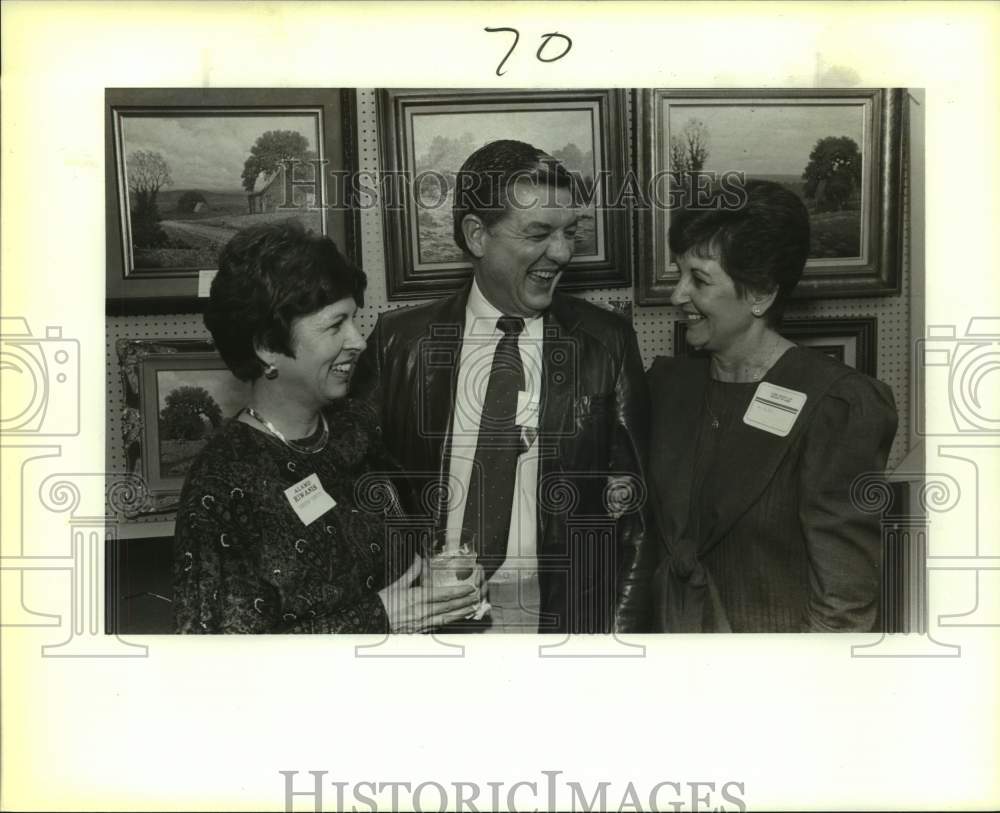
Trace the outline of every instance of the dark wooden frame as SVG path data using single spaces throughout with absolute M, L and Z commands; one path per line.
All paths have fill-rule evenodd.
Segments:
M 176 509 L 183 478 L 170 478 L 175 482 L 167 483 L 156 467 L 154 459 L 158 452 L 159 431 L 158 422 L 158 402 L 155 391 L 155 374 L 166 363 L 182 360 L 196 370 L 227 370 L 211 340 L 157 340 L 119 339 L 116 346 L 119 362 L 125 403 L 121 414 L 122 438 L 128 472 L 138 477 L 143 494 L 128 503 L 124 510 L 126 518 L 166 513 Z
M 627 91 L 614 89 L 546 90 L 478 90 L 382 89 L 378 94 L 380 165 L 382 172 L 407 172 L 414 177 L 407 159 L 411 137 L 405 126 L 407 110 L 416 107 L 495 104 L 500 110 L 552 100 L 563 102 L 598 102 L 600 106 L 600 128 L 599 139 L 603 167 L 611 171 L 605 191 L 621 189 L 630 164 L 627 131 Z M 430 270 L 417 270 L 409 238 L 416 226 L 409 196 L 402 208 L 383 205 L 383 224 L 387 273 L 387 295 L 390 300 L 429 298 L 459 289 L 470 276 L 470 264 Z M 632 285 L 631 213 L 623 208 L 598 208 L 603 220 L 606 251 L 605 259 L 593 261 L 575 258 L 559 284 L 560 290 L 580 290 L 625 287 Z M 498 139 L 507 135 L 498 131 Z
M 856 343 L 856 364 L 852 365 L 861 372 L 872 377 L 877 377 L 877 317 L 862 317 L 860 318 L 828 318 L 788 319 L 783 321 L 778 330 L 781 335 L 798 344 L 804 339 L 829 339 L 832 343 L 843 342 L 853 339 Z M 683 320 L 674 323 L 674 354 L 678 356 L 681 352 L 696 353 L 685 341 L 686 324 Z
M 662 104 L 677 101 L 689 104 L 698 100 L 730 100 L 736 105 L 762 99 L 770 103 L 806 103 L 811 99 L 823 100 L 842 99 L 870 104 L 872 128 L 863 146 L 863 157 L 870 162 L 867 191 L 871 204 L 861 217 L 867 218 L 867 241 L 863 248 L 864 261 L 809 261 L 793 296 L 800 299 L 891 295 L 899 293 L 901 284 L 903 171 L 906 145 L 906 95 L 902 89 L 782 89 L 684 90 L 646 89 L 638 92 L 635 105 L 635 129 L 638 139 L 639 176 L 643 189 L 647 189 L 657 173 L 668 169 L 658 164 L 662 136 L 658 126 Z M 679 274 L 671 267 L 667 242 L 668 214 L 658 217 L 654 207 L 644 207 L 637 216 L 640 264 L 637 276 L 637 301 L 644 305 L 667 304 Z M 659 275 L 666 268 L 666 279 Z
M 212 89 L 186 88 L 108 88 L 105 92 L 106 264 L 106 314 L 115 315 L 203 311 L 206 299 L 198 297 L 198 271 L 168 272 L 161 276 L 128 274 L 123 227 L 123 211 L 117 143 L 117 121 L 119 114 L 155 113 L 166 114 L 205 110 L 205 115 L 229 112 L 262 112 L 284 108 L 297 110 L 310 108 L 321 112 L 321 138 L 324 156 L 328 161 L 324 187 L 327 192 L 322 211 L 326 231 L 353 262 L 360 265 L 360 221 L 356 207 L 330 206 L 332 187 L 331 171 L 345 171 L 353 176 L 357 169 L 356 128 L 356 90 L 289 88 L 240 88 Z M 338 190 L 333 200 L 351 200 L 349 192 Z

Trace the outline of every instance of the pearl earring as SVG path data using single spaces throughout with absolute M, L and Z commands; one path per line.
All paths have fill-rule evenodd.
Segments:
M 273 380 L 277 378 L 279 374 L 278 370 L 275 366 L 271 364 L 267 364 L 264 371 L 264 376 L 269 380 Z
M 752 313 L 756 316 L 760 316 L 761 314 L 761 307 L 758 305 L 753 305 L 751 311 L 752 309 Z

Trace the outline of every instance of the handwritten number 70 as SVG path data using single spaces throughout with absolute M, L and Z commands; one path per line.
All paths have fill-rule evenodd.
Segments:
M 552 32 L 542 35 L 542 42 L 536 53 L 536 59 L 544 63 L 554 62 L 566 56 L 572 48 L 572 41 L 569 36 L 556 32 Z M 504 27 L 488 28 L 483 29 L 489 33 L 507 32 L 514 35 L 514 40 L 509 49 L 497 67 L 496 73 L 498 77 L 503 75 L 503 66 L 516 48 L 518 44 L 520 36 L 517 29 Z M 559 38 L 564 41 L 564 50 L 557 55 L 547 57 L 542 54 L 553 38 Z

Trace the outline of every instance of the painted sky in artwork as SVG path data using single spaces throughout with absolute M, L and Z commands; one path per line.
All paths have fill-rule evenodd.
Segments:
M 256 139 L 268 130 L 295 130 L 308 139 L 310 152 L 317 152 L 317 117 L 310 115 L 255 115 L 223 115 L 151 117 L 125 116 L 122 122 L 124 153 L 126 157 L 136 149 L 159 152 L 168 163 L 173 183 L 167 188 L 227 191 L 242 191 L 241 176 L 244 164 Z
M 807 164 L 809 155 L 818 140 L 828 136 L 848 136 L 863 148 L 863 106 L 857 104 L 843 105 L 686 105 L 671 104 L 664 115 L 669 116 L 672 135 L 678 133 L 690 119 L 699 119 L 707 126 L 709 134 L 709 154 L 704 170 L 720 172 L 731 170 L 743 171 L 751 175 L 801 175 Z
M 413 116 L 413 140 L 418 158 L 437 135 L 455 140 L 467 133 L 471 135 L 476 148 L 499 138 L 523 141 L 547 152 L 558 151 L 571 142 L 585 153 L 594 149 L 595 125 L 592 111 L 577 108 L 571 109 L 490 112 L 420 113 Z

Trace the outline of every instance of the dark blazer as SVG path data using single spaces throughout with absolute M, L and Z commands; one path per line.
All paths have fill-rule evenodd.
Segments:
M 701 358 L 657 358 L 649 372 L 651 398 L 656 407 L 651 426 L 650 498 L 661 538 L 663 559 L 654 578 L 656 624 L 661 631 L 748 631 L 752 632 L 870 630 L 876 618 L 880 586 L 881 540 L 879 517 L 859 509 L 851 500 L 851 483 L 862 473 L 882 473 L 898 422 L 890 389 L 883 384 L 809 349 L 791 348 L 763 379 L 807 394 L 807 400 L 788 436 L 780 437 L 738 422 L 726 438 L 726 465 L 718 471 L 717 492 L 710 498 L 714 529 L 708 538 L 693 539 L 687 530 L 692 492 L 692 471 L 709 378 L 709 360 Z
M 617 315 L 579 299 L 557 294 L 544 318 L 543 365 L 539 443 L 537 534 L 541 607 L 540 632 L 582 632 L 637 631 L 649 629 L 648 571 L 643 557 L 646 523 L 642 498 L 648 418 L 648 396 L 636 339 L 630 325 Z M 380 411 L 385 443 L 409 475 L 411 500 L 407 508 L 415 515 L 432 515 L 439 526 L 446 521 L 442 501 L 445 467 L 469 288 L 432 303 L 382 313 L 354 374 L 352 394 L 372 400 Z M 629 477 L 636 498 L 617 519 L 607 511 L 608 477 Z

